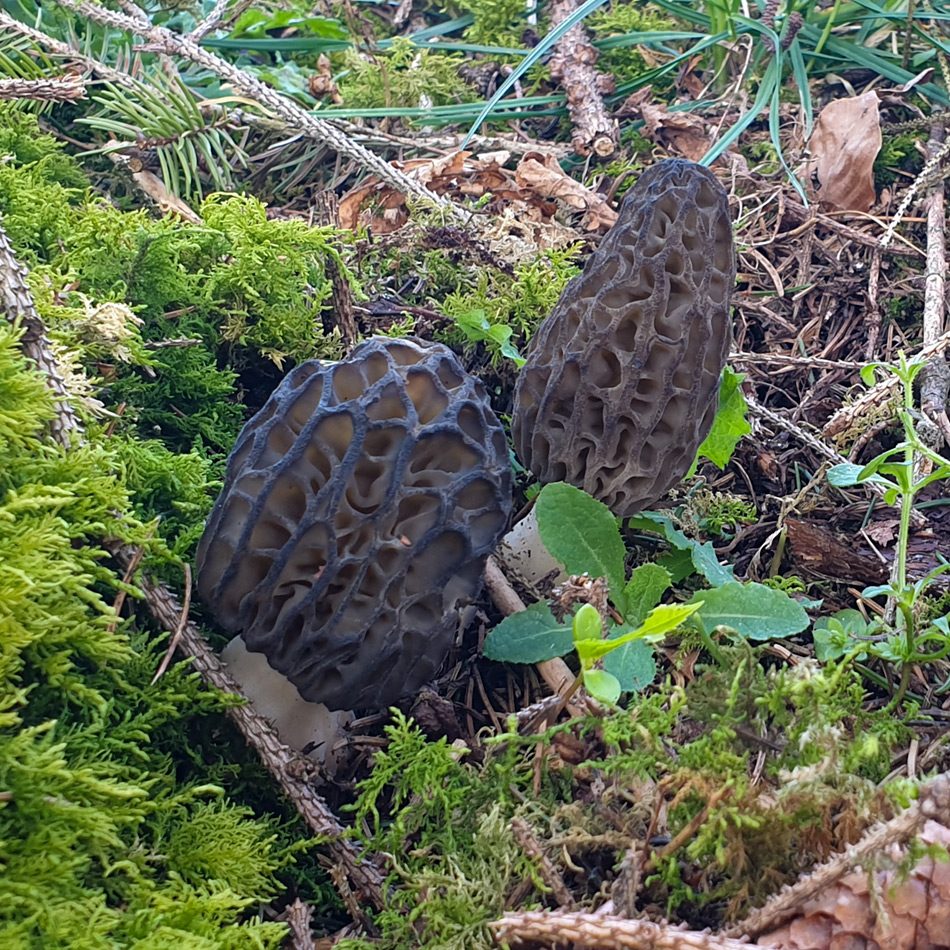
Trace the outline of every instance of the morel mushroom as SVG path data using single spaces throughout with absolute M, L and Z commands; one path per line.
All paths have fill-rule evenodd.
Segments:
M 517 455 L 542 482 L 568 481 L 604 502 L 619 516 L 627 516 L 653 504 L 683 477 L 712 424 L 730 338 L 730 296 L 735 278 L 735 259 L 727 196 L 712 172 L 685 160 L 668 160 L 648 168 L 625 199 L 618 220 L 579 275 L 568 284 L 555 307 L 534 336 L 515 391 L 513 433 Z
M 347 360 L 330 366 L 313 360 L 294 368 L 242 432 L 229 459 L 225 484 L 211 514 L 198 550 L 198 591 L 225 629 L 241 633 L 248 649 L 265 654 L 270 665 L 290 680 L 304 699 L 321 702 L 332 709 L 380 708 L 408 694 L 436 673 L 454 639 L 461 607 L 478 593 L 484 563 L 505 528 L 510 508 L 510 468 L 505 436 L 480 383 L 468 375 L 447 347 L 407 340 L 373 339 L 358 346 Z

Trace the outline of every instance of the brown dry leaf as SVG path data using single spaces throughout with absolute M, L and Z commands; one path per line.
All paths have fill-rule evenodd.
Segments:
M 871 540 L 880 545 L 885 547 L 892 543 L 898 534 L 900 521 L 896 519 L 884 519 L 882 520 L 873 522 L 865 528 L 865 533 Z
M 534 195 L 525 195 L 515 182 L 513 173 L 502 167 L 511 154 L 504 152 L 495 152 L 475 157 L 471 152 L 459 151 L 434 159 L 418 159 L 392 164 L 424 184 L 434 193 L 455 198 L 462 196 L 477 198 L 487 194 L 492 195 L 492 210 L 497 211 L 515 202 L 542 204 Z M 391 233 L 404 225 L 409 217 L 404 195 L 374 177 L 349 192 L 340 200 L 338 217 L 340 226 L 351 230 L 367 227 L 379 234 Z M 543 216 L 550 217 L 556 208 L 542 208 Z
M 572 208 L 586 212 L 582 227 L 588 230 L 607 230 L 616 222 L 617 214 L 607 203 L 603 196 L 591 191 L 564 173 L 555 157 L 534 152 L 528 152 L 523 157 L 516 170 L 515 181 L 520 188 L 530 191 L 542 198 L 553 198 L 563 202 Z
M 644 103 L 639 107 L 645 123 L 647 136 L 671 150 L 693 161 L 698 161 L 710 149 L 711 141 L 706 132 L 706 125 L 699 116 L 686 112 L 670 112 L 663 104 Z
M 823 203 L 839 210 L 868 211 L 874 205 L 873 164 L 882 144 L 878 96 L 872 91 L 857 97 L 836 100 L 830 103 L 821 111 L 809 144 L 813 163 L 821 187 L 820 198 Z
M 343 100 L 338 88 L 333 80 L 331 63 L 328 57 L 321 53 L 318 58 L 317 65 L 317 71 L 309 77 L 308 82 L 309 91 L 313 97 L 319 99 L 328 98 L 335 104 L 340 104 Z
M 804 905 L 798 917 L 774 931 L 759 938 L 757 943 L 780 950 L 832 950 L 845 947 L 849 950 L 935 950 L 950 947 L 950 862 L 923 856 L 907 876 L 897 871 L 902 855 L 901 849 L 893 848 L 886 856 L 885 869 L 875 871 L 871 877 L 873 892 L 869 887 L 869 875 L 863 870 L 854 871 Z M 950 846 L 950 827 L 928 820 L 919 837 L 921 843 Z

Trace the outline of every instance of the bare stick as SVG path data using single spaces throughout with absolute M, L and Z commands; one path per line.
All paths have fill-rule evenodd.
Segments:
M 108 9 L 88 0 L 57 0 L 59 5 L 98 23 L 127 31 L 147 39 L 150 49 L 172 56 L 179 56 L 215 73 L 243 95 L 251 98 L 301 132 L 349 157 L 400 192 L 409 195 L 459 221 L 464 218 L 463 212 L 449 201 L 429 191 L 424 185 L 391 166 L 381 158 L 350 138 L 332 123 L 316 117 L 256 78 L 214 54 L 202 48 L 190 37 L 177 34 L 161 26 L 150 25 L 146 27 L 140 19 Z
M 923 319 L 923 342 L 925 346 L 936 341 L 945 330 L 945 298 L 947 271 L 945 223 L 945 192 L 943 178 L 935 182 L 927 204 L 927 259 Z M 934 450 L 939 451 L 944 441 L 950 442 L 950 422 L 947 415 L 947 396 L 950 385 L 950 371 L 942 354 L 936 354 L 921 373 L 920 396 L 921 411 L 936 425 L 921 428 L 919 434 Z M 936 155 L 945 140 L 945 128 L 938 124 L 932 128 L 928 148 L 928 155 Z
M 559 657 L 536 664 L 536 668 L 552 692 L 566 700 L 566 705 L 573 716 L 586 716 L 587 711 L 579 700 L 570 698 L 576 677 L 563 661 Z M 486 563 L 483 577 L 489 593 L 497 608 L 506 616 L 526 610 L 526 606 L 517 593 L 509 583 L 496 559 L 490 556 Z
M 559 82 L 565 92 L 573 128 L 572 143 L 576 153 L 585 157 L 592 152 L 599 158 L 607 158 L 616 151 L 618 142 L 617 124 L 608 113 L 602 97 L 603 93 L 612 91 L 613 80 L 595 69 L 598 53 L 591 45 L 583 25 L 577 24 L 565 33 L 557 42 L 550 63 L 552 77 Z M 555 0 L 550 9 L 552 27 L 560 24 L 577 10 L 577 0 Z
M 572 894 L 566 885 L 560 872 L 545 854 L 540 843 L 535 836 L 529 824 L 523 818 L 513 818 L 510 824 L 513 836 L 527 856 L 532 860 L 545 882 L 550 888 L 559 905 L 566 910 L 574 909 L 575 904 Z
M 323 837 L 334 862 L 344 871 L 349 885 L 359 903 L 369 904 L 378 909 L 382 907 L 382 877 L 378 868 L 345 834 L 344 829 L 308 779 L 315 766 L 281 742 L 273 725 L 254 711 L 252 706 L 246 704 L 229 708 L 228 713 L 248 743 L 257 753 L 314 834 Z M 165 628 L 180 631 L 179 644 L 206 683 L 225 693 L 241 696 L 241 691 L 194 623 L 187 621 L 180 627 L 182 608 L 170 590 L 144 577 L 138 584 L 155 619 Z M 119 561 L 124 562 L 135 554 L 132 547 L 123 547 L 119 552 Z
M 749 950 L 749 943 L 704 932 L 688 931 L 681 928 L 645 920 L 630 919 L 590 913 L 541 912 L 510 913 L 490 925 L 498 943 L 536 942 L 559 947 L 596 948 L 600 950 Z

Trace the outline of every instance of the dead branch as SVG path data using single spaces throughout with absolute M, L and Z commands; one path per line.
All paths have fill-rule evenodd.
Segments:
M 228 713 L 248 743 L 258 754 L 315 835 L 323 837 L 341 881 L 341 892 L 358 921 L 363 917 L 359 904 L 382 908 L 382 876 L 377 865 L 350 840 L 332 812 L 313 787 L 310 778 L 314 765 L 281 742 L 273 725 L 254 711 L 251 705 L 230 706 Z M 25 279 L 26 273 L 17 260 L 4 230 L 0 223 L 0 301 L 10 320 L 27 328 L 21 342 L 25 354 L 37 367 L 56 396 L 59 408 L 52 435 L 65 447 L 82 442 L 82 428 L 69 403 L 63 382 L 50 351 L 44 325 L 36 311 Z M 143 577 L 138 583 L 153 616 L 163 628 L 174 631 L 182 649 L 207 684 L 227 694 L 241 696 L 240 690 L 173 594 L 166 587 Z M 134 568 L 140 553 L 134 547 L 116 545 L 116 555 L 122 566 Z
M 900 385 L 899 380 L 894 375 L 889 375 L 859 397 L 852 403 L 837 411 L 828 421 L 822 429 L 821 435 L 826 438 L 831 438 L 857 424 L 859 420 L 897 396 Z M 943 354 L 950 346 L 950 333 L 944 333 L 931 343 L 922 347 L 914 360 L 928 360 L 939 354 Z
M 598 53 L 590 43 L 583 25 L 579 23 L 564 34 L 556 43 L 554 55 L 550 59 L 551 76 L 564 88 L 573 128 L 572 141 L 575 152 L 583 157 L 592 153 L 603 160 L 614 154 L 618 145 L 617 122 L 611 118 L 605 106 L 602 95 L 613 90 L 613 79 L 595 69 Z M 552 27 L 559 25 L 575 12 L 578 6 L 576 0 L 555 0 L 550 9 Z
M 254 711 L 252 706 L 246 704 L 229 708 L 228 714 L 238 727 L 249 746 L 255 750 L 313 833 L 324 838 L 334 864 L 345 873 L 348 885 L 359 903 L 369 904 L 378 909 L 382 907 L 382 877 L 378 868 L 345 834 L 344 830 L 309 780 L 316 766 L 281 742 L 273 725 Z M 240 690 L 195 624 L 190 621 L 181 624 L 182 608 L 172 592 L 162 585 L 143 577 L 138 583 L 153 616 L 162 627 L 180 632 L 179 642 L 182 650 L 207 684 L 227 694 L 242 696 Z M 120 562 L 125 563 L 134 556 L 134 549 L 126 545 L 117 552 Z
M 550 689 L 563 700 L 571 715 L 582 716 L 588 714 L 582 701 L 571 698 L 576 677 L 561 658 L 555 658 L 536 664 L 536 668 Z M 488 557 L 483 575 L 487 589 L 496 607 L 506 616 L 525 610 L 526 606 L 519 596 L 510 585 L 495 557 Z
M 923 316 L 923 345 L 932 344 L 945 330 L 945 298 L 947 273 L 945 219 L 945 193 L 944 182 L 942 177 L 935 182 L 927 203 L 927 259 Z M 943 354 L 935 354 L 921 373 L 920 394 L 920 408 L 925 417 L 933 422 L 932 426 L 921 427 L 920 435 L 933 449 L 939 451 L 944 441 L 950 442 L 950 423 L 947 416 L 947 397 L 950 386 L 950 372 Z M 945 128 L 938 123 L 932 129 L 927 148 L 929 156 L 937 155 L 945 139 Z
M 545 854 L 541 845 L 534 834 L 529 824 L 523 818 L 513 818 L 510 825 L 513 836 L 526 855 L 531 859 L 562 909 L 569 910 L 575 906 L 574 899 L 559 870 Z
M 21 344 L 24 353 L 42 372 L 56 400 L 56 414 L 50 424 L 53 438 L 67 449 L 75 438 L 81 438 L 80 423 L 70 403 L 65 383 L 52 356 L 45 326 L 35 307 L 27 281 L 27 271 L 16 258 L 0 218 L 0 304 L 10 321 L 24 328 Z
M 908 844 L 928 818 L 945 823 L 950 815 L 950 773 L 943 773 L 919 788 L 919 799 L 889 821 L 875 825 L 855 845 L 836 855 L 794 884 L 783 889 L 761 908 L 752 912 L 743 920 L 721 931 L 727 937 L 753 936 L 771 930 L 796 913 L 807 900 L 838 881 L 853 868 L 872 860 L 892 844 Z
M 540 911 L 508 914 L 491 925 L 496 941 L 516 944 L 534 942 L 561 947 L 571 945 L 577 948 L 595 948 L 599 950 L 749 950 L 749 943 L 704 932 L 690 931 L 671 925 L 590 913 L 572 913 Z
M 0 80 L 0 100 L 19 99 L 32 99 L 37 101 L 66 102 L 76 101 L 86 97 L 85 83 L 79 75 L 65 75 L 65 76 L 36 79 L 8 79 Z

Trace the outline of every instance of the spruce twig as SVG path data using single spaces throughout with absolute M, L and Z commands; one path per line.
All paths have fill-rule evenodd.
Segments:
M 726 937 L 754 936 L 774 928 L 797 912 L 804 902 L 841 879 L 856 866 L 861 865 L 881 854 L 892 844 L 910 842 L 928 818 L 946 823 L 950 815 L 950 771 L 940 775 L 920 787 L 918 800 L 889 821 L 875 825 L 856 844 L 835 856 L 779 893 L 744 919 L 722 931 Z
M 56 415 L 51 423 L 52 435 L 57 442 L 67 448 L 75 441 L 81 441 L 81 429 L 79 421 L 70 403 L 64 380 L 51 353 L 50 345 L 45 326 L 36 309 L 27 281 L 27 271 L 16 258 L 0 217 L 0 304 L 11 322 L 23 326 L 24 330 L 21 345 L 25 355 L 40 369 L 56 399 Z

